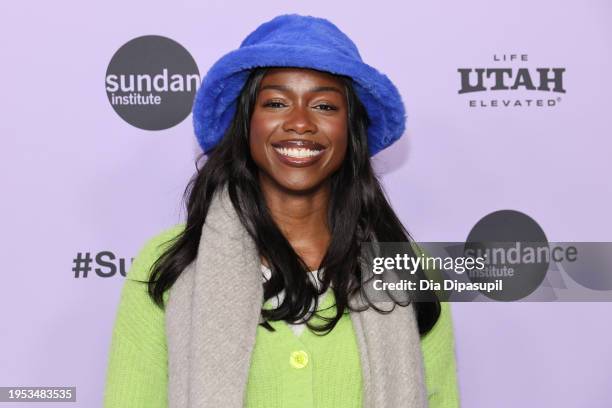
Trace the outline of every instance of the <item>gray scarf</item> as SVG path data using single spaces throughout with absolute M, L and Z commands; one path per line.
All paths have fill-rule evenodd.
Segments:
M 226 188 L 218 190 L 211 204 L 202 232 L 197 258 L 182 273 L 171 289 L 166 307 L 165 318 L 168 353 L 168 408 L 242 408 L 249 372 L 251 354 L 254 346 L 263 298 L 260 257 L 253 241 L 238 218 Z M 413 305 L 406 307 L 396 307 L 392 313 L 383 315 L 370 308 L 366 311 L 350 313 L 358 344 L 362 371 L 364 408 L 419 408 L 428 406 L 419 336 Z

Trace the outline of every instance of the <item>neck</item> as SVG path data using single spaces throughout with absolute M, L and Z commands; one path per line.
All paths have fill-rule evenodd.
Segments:
M 307 264 L 311 270 L 317 269 L 328 246 L 331 238 L 327 217 L 330 194 L 330 187 L 328 181 L 319 187 L 307 192 L 301 191 L 294 191 L 282 188 L 266 183 L 261 183 L 261 187 L 268 208 L 274 221 L 295 250 Z

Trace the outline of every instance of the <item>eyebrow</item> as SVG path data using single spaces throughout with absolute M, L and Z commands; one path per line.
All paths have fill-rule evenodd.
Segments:
M 312 93 L 317 92 L 336 92 L 342 95 L 342 93 L 337 87 L 331 86 L 319 86 L 311 88 L 307 91 Z M 283 91 L 289 91 L 293 90 L 289 87 L 284 85 L 266 85 L 262 87 L 261 86 L 260 91 L 267 89 L 273 89 Z

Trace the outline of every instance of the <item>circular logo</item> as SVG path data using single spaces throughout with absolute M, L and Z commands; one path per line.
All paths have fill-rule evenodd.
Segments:
M 126 43 L 115 52 L 107 68 L 105 83 L 108 99 L 116 113 L 124 120 L 135 127 L 146 130 L 161 130 L 170 128 L 180 123 L 190 114 L 196 92 L 200 83 L 199 71 L 196 63 L 188 51 L 181 45 L 172 39 L 156 35 L 149 35 L 136 38 Z
M 574 259 L 568 259 L 567 257 L 559 262 L 562 266 L 565 272 L 577 283 L 591 290 L 604 291 L 608 291 L 612 290 L 612 275 L 608 272 L 612 270 L 612 257 L 610 257 L 610 243 L 606 242 L 576 242 L 571 245 L 575 254 Z
M 542 282 L 547 272 L 549 263 L 548 252 L 549 248 L 547 238 L 542 229 L 535 220 L 521 212 L 513 210 L 500 210 L 487 215 L 477 222 L 468 235 L 464 248 L 464 253 L 468 256 L 484 257 L 484 268 L 480 270 L 474 269 L 468 272 L 468 277 L 472 282 L 495 283 L 501 281 L 502 289 L 494 292 L 481 292 L 486 296 L 492 299 L 505 301 L 518 300 L 532 293 Z

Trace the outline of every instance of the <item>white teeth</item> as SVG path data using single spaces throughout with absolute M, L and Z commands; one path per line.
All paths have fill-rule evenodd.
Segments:
M 315 156 L 321 153 L 323 150 L 313 150 L 301 148 L 275 148 L 274 149 L 283 155 L 296 158 L 302 158 Z

